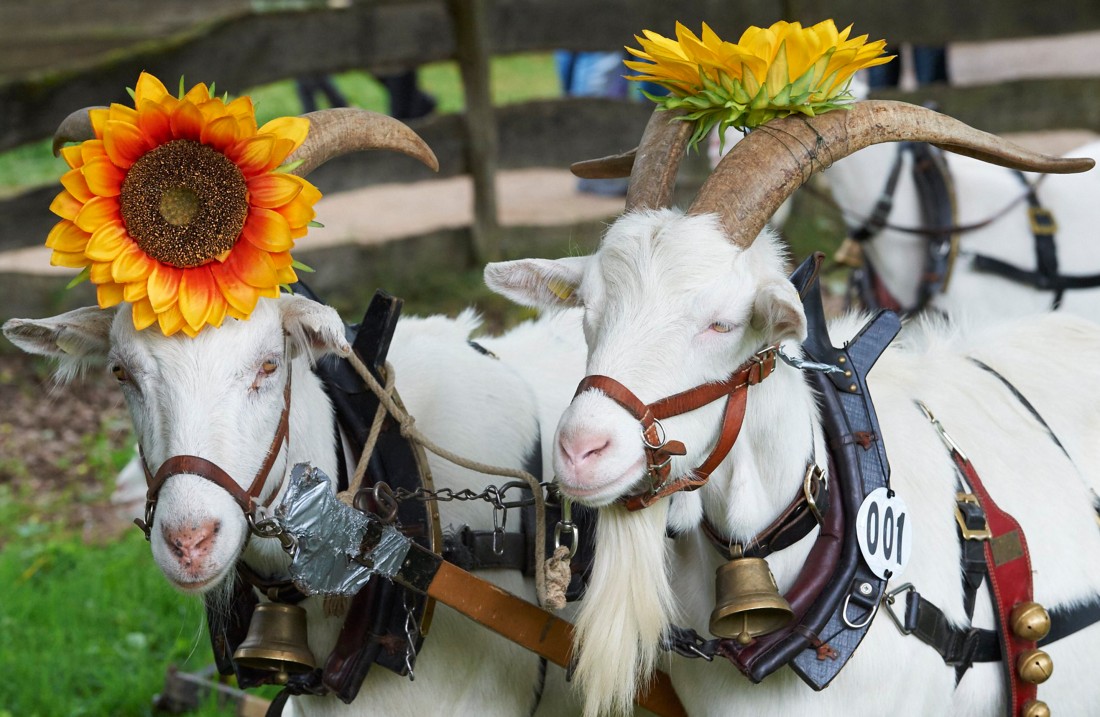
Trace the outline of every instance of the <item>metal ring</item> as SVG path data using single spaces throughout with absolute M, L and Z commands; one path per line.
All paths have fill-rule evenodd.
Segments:
M 898 594 L 906 591 L 911 592 L 915 592 L 915 586 L 911 583 L 906 583 L 885 594 L 882 599 L 886 604 L 886 612 L 894 623 L 903 636 L 911 634 L 914 631 L 906 628 L 904 622 L 897 616 L 892 607 Z
M 392 488 L 385 481 L 380 481 L 373 486 L 372 495 L 376 506 L 378 510 L 377 514 L 382 521 L 388 524 L 392 524 L 396 517 L 398 509 L 398 503 L 394 496 Z
M 847 595 L 844 602 L 842 612 L 842 620 L 850 629 L 860 629 L 870 624 L 877 612 L 882 596 L 882 591 L 880 591 L 880 597 L 876 599 L 870 612 L 864 621 L 857 624 L 852 622 L 848 617 L 847 612 L 851 597 L 851 593 Z M 886 588 L 884 583 L 883 590 Z
M 553 539 L 555 552 L 561 545 L 561 538 L 564 531 L 569 530 L 571 535 L 568 556 L 570 559 L 576 554 L 579 544 L 579 531 L 576 523 L 566 523 L 560 520 L 555 526 Z

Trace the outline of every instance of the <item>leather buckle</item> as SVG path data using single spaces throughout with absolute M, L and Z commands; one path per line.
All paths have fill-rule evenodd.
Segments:
M 1045 236 L 1053 236 L 1057 231 L 1057 223 L 1048 208 L 1033 206 L 1029 208 L 1029 217 L 1031 230 L 1034 235 Z
M 803 493 L 810 510 L 819 525 L 823 523 L 823 518 L 812 492 L 812 487 L 815 482 L 822 483 L 827 487 L 827 479 L 822 468 L 815 463 L 809 463 L 803 481 Z
M 980 503 L 975 495 L 968 493 L 957 493 L 956 497 L 957 501 L 955 509 L 955 517 L 960 529 L 963 539 L 968 540 L 989 540 L 993 537 L 987 521 L 983 518 L 983 523 L 981 527 L 970 527 L 967 523 L 966 517 L 963 512 L 959 504 L 964 503 L 972 504 L 980 507 Z

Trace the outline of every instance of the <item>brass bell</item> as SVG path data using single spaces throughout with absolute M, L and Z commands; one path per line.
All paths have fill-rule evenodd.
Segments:
M 1034 649 L 1022 653 L 1017 660 L 1017 671 L 1020 678 L 1029 683 L 1038 685 L 1046 681 L 1051 676 L 1053 669 L 1053 661 L 1044 650 Z
M 1049 707 L 1045 702 L 1038 700 L 1030 700 L 1022 706 L 1021 717 L 1050 717 L 1051 711 Z
M 747 645 L 755 637 L 773 632 L 787 625 L 793 617 L 793 613 L 787 601 L 779 592 L 774 578 L 764 558 L 738 557 L 717 568 L 715 583 L 715 606 L 710 619 L 710 632 L 716 636 L 724 638 L 736 638 L 740 644 Z
M 291 673 L 309 672 L 316 667 L 316 661 L 307 644 L 306 611 L 297 605 L 270 602 L 256 605 L 246 638 L 234 653 L 233 659 L 244 667 L 277 672 L 276 683 L 285 684 Z
M 861 268 L 863 264 L 863 251 L 861 245 L 850 237 L 846 237 L 841 243 L 834 255 L 833 260 L 839 265 L 855 269 Z
M 1049 614 L 1043 606 L 1036 602 L 1030 601 L 1017 604 L 1012 610 L 1010 617 L 1010 623 L 1013 633 L 1019 638 L 1030 641 L 1042 640 L 1049 632 L 1051 627 L 1051 622 Z

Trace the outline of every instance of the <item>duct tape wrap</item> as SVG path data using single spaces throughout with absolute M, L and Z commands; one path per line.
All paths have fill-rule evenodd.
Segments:
M 336 499 L 329 476 L 305 462 L 294 466 L 286 494 L 275 511 L 276 520 L 295 541 L 289 573 L 297 588 L 307 595 L 355 595 L 375 573 L 392 581 L 410 549 L 410 541 L 392 525 L 384 524 L 375 516 L 358 511 Z

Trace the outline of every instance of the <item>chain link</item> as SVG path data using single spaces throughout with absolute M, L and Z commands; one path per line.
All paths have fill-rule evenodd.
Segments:
M 399 488 L 392 491 L 393 497 L 398 503 L 408 500 L 445 502 L 456 501 L 482 501 L 490 503 L 495 509 L 504 510 L 534 505 L 536 500 L 532 497 L 509 501 L 505 498 L 510 490 L 527 488 L 527 484 L 519 481 L 507 483 L 500 487 L 491 484 L 479 493 L 467 488 L 456 491 L 445 487 L 434 491 L 423 488 L 411 490 Z M 556 489 L 551 482 L 540 482 L 539 486 L 553 494 Z
M 405 629 L 407 642 L 406 646 L 405 665 L 410 682 L 415 681 L 414 665 L 416 658 L 416 642 L 419 632 L 414 613 L 414 606 L 413 602 L 410 598 L 411 594 L 409 590 L 404 590 L 402 600 L 403 606 L 405 610 Z

